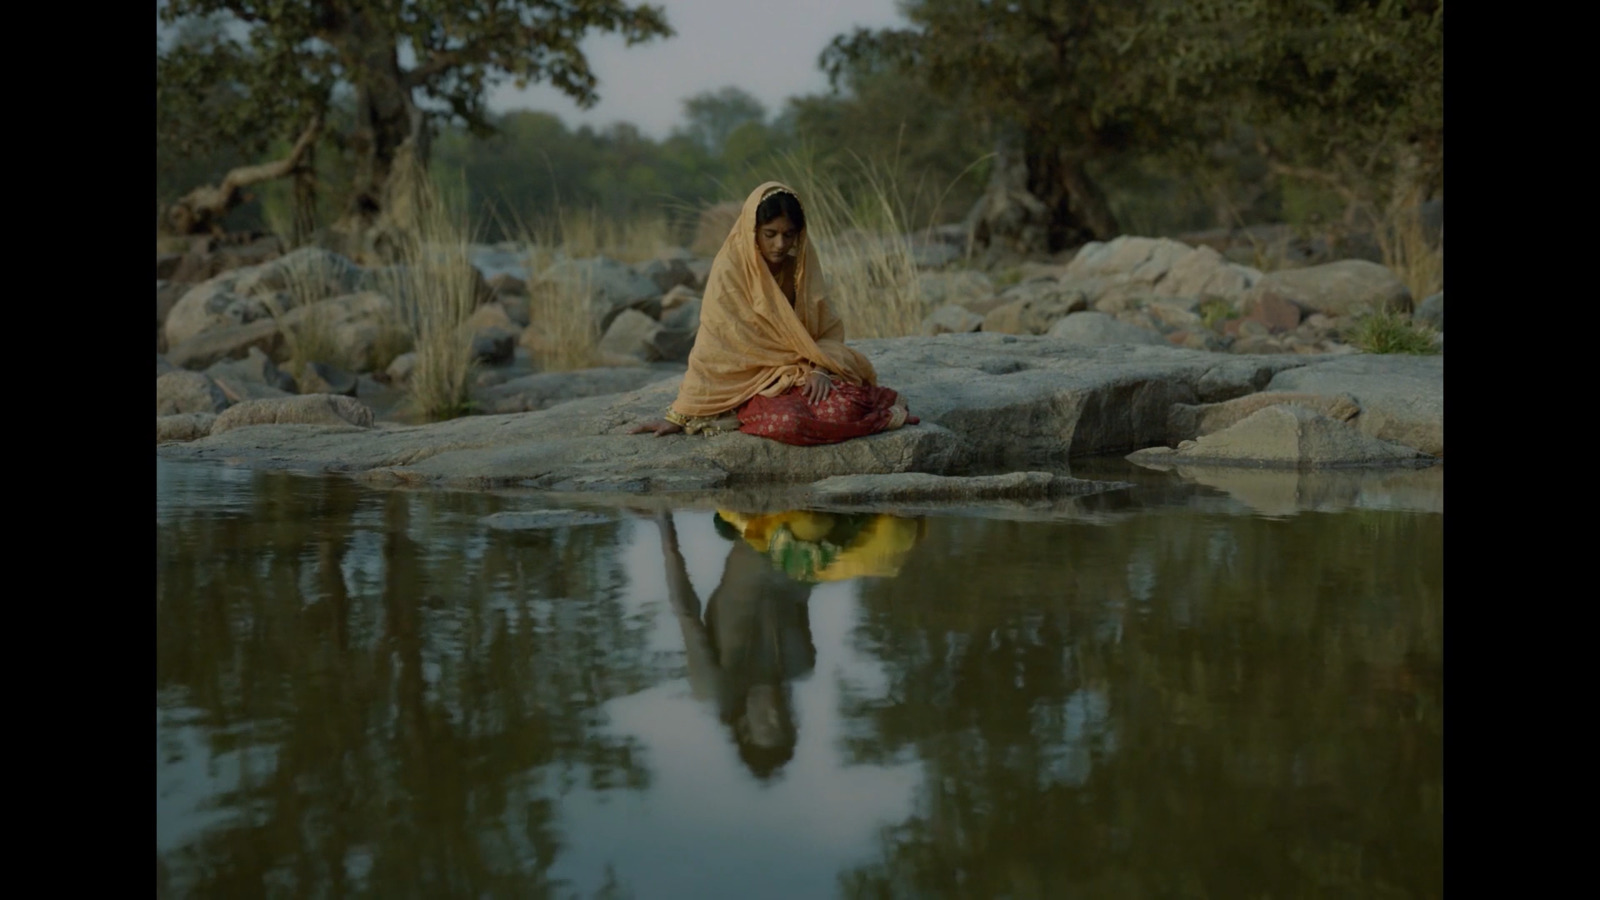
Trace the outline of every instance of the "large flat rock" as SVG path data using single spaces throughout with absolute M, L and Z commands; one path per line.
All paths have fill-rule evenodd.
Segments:
M 1345 423 L 1298 404 L 1288 403 L 1265 407 L 1220 430 L 1180 444 L 1177 448 L 1152 447 L 1130 453 L 1129 459 L 1142 464 L 1165 465 L 1181 461 L 1189 464 L 1312 467 L 1418 464 L 1427 457 L 1418 450 L 1369 436 Z
M 250 465 L 356 473 L 379 483 L 536 488 L 545 490 L 648 492 L 810 482 L 836 475 L 917 472 L 944 475 L 1058 468 L 1072 459 L 1122 453 L 1165 443 L 1173 404 L 1197 404 L 1222 373 L 1233 384 L 1242 365 L 1253 387 L 1295 371 L 1351 362 L 1352 357 L 1272 356 L 1245 358 L 1158 346 L 1084 348 L 1043 337 L 977 333 L 855 342 L 877 365 L 881 382 L 900 391 L 923 424 L 836 445 L 801 448 L 740 434 L 654 437 L 626 433 L 633 424 L 659 416 L 675 395 L 681 377 L 669 377 L 626 392 L 574 400 L 536 412 L 480 416 L 421 426 L 382 425 L 361 430 L 285 424 L 240 428 L 187 443 L 161 445 L 157 453 L 180 458 L 228 460 Z M 1347 380 L 1334 379 L 1336 391 L 1349 392 Z
M 1442 458 L 1444 451 L 1444 356 L 1395 355 L 1352 355 L 1329 358 L 1317 364 L 1278 372 L 1267 385 L 1267 390 L 1302 392 L 1323 395 L 1347 394 L 1355 399 L 1362 411 L 1349 423 L 1364 433 L 1380 439 L 1409 446 Z

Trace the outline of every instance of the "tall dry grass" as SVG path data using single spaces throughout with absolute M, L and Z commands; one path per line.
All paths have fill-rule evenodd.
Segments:
M 415 414 L 436 421 L 470 412 L 469 388 L 475 366 L 469 330 L 464 325 L 477 306 L 479 277 L 471 257 L 474 233 L 458 194 L 446 195 L 414 165 L 400 177 L 408 178 L 407 228 L 392 235 L 391 265 L 384 270 L 385 292 L 399 305 L 401 318 L 418 358 L 406 387 Z
M 596 209 L 571 209 L 561 208 L 556 211 L 556 232 L 562 248 L 570 258 L 605 256 L 627 263 L 635 263 L 652 259 L 674 245 L 673 230 L 664 211 L 643 212 L 620 219 L 603 215 Z
M 1417 303 L 1443 289 L 1444 247 L 1442 229 L 1436 243 L 1430 239 L 1422 220 L 1420 196 L 1410 195 L 1391 205 L 1386 215 L 1375 223 L 1374 231 L 1384 263 L 1405 283 Z
M 593 367 L 600 364 L 599 342 L 602 336 L 593 310 L 592 289 L 585 278 L 554 280 L 539 280 L 530 284 L 529 329 L 534 334 L 525 341 L 533 351 L 537 364 L 542 371 L 569 371 Z
M 285 365 L 298 382 L 302 377 L 307 364 L 316 362 L 343 368 L 349 367 L 348 353 L 337 334 L 338 319 L 324 302 L 338 293 L 334 275 L 313 262 L 311 257 L 303 259 L 292 255 L 281 264 L 282 290 L 278 296 L 267 298 L 265 302 L 284 340 L 288 355 Z M 291 323 L 287 314 L 289 310 L 296 310 Z
M 560 215 L 527 220 L 519 216 L 502 225 L 526 251 L 525 267 L 528 274 L 529 324 L 523 342 L 533 353 L 536 364 L 544 371 L 569 371 L 596 366 L 601 358 L 598 349 L 601 333 L 593 313 L 592 288 L 585 278 L 549 278 L 546 271 L 560 259 L 579 259 L 603 254 L 617 258 L 615 248 L 602 248 L 597 239 L 598 235 L 621 233 L 616 228 L 595 226 L 593 216 L 582 219 L 585 223 L 572 232 L 578 243 L 570 244 L 563 241 Z

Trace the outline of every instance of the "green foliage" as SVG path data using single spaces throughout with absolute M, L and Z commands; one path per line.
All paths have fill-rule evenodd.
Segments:
M 508 79 L 521 88 L 532 82 L 548 82 L 586 108 L 597 101 L 597 81 L 579 44 L 592 31 L 618 33 L 630 44 L 673 34 L 658 6 L 630 6 L 620 0 L 188 0 L 165 0 L 158 8 L 158 22 L 180 27 L 178 38 L 163 46 L 158 32 L 157 75 L 158 141 L 180 157 L 227 148 L 249 158 L 258 158 L 272 141 L 296 135 L 314 120 L 324 122 L 332 149 L 350 155 L 346 164 L 357 173 L 362 204 L 379 203 L 397 149 L 432 117 L 482 136 L 494 131 L 484 104 L 489 89 Z M 352 94 L 361 99 L 348 119 L 335 118 L 337 98 Z M 426 160 L 426 143 L 416 148 Z
M 347 59 L 360 49 L 344 29 L 367 14 L 415 66 L 394 69 L 402 87 L 440 115 L 432 143 L 432 172 L 464 181 L 470 211 L 489 222 L 486 239 L 513 238 L 518 220 L 554 229 L 562 211 L 582 210 L 613 221 L 666 214 L 678 241 L 686 241 L 700 207 L 734 199 L 781 167 L 780 154 L 803 160 L 813 177 L 842 184 L 841 195 L 858 215 L 869 215 L 877 197 L 851 183 L 862 164 L 892 174 L 910 225 L 958 221 L 971 209 L 991 171 L 997 138 L 1021 133 L 1026 162 L 1057 195 L 1039 194 L 1054 209 L 1070 208 L 1062 186 L 1078 170 L 1104 194 L 1110 220 L 1137 234 L 1163 234 L 1273 220 L 1334 230 L 1401 221 L 1400 208 L 1442 191 L 1442 4 L 1431 0 L 1307 4 L 1276 0 L 991 3 L 984 0 L 911 0 L 904 8 L 911 27 L 840 35 L 819 60 L 835 82 L 830 93 L 792 98 L 774 115 L 737 85 L 685 98 L 683 126 L 659 141 L 628 125 L 570 130 L 555 116 L 528 111 L 492 117 L 481 106 L 486 87 L 500 79 L 548 80 L 588 105 L 597 86 L 575 41 L 587 29 L 618 31 L 633 40 L 668 33 L 657 9 L 609 0 L 566 0 L 552 5 L 551 24 L 529 32 L 531 2 L 400 0 L 314 4 L 309 0 L 166 0 L 157 16 L 178 28 L 158 49 L 157 207 L 239 165 L 282 156 L 311 113 L 325 115 L 327 133 L 310 163 L 320 225 L 347 209 L 361 165 L 353 89 L 365 84 Z M 229 224 L 283 231 L 296 215 L 294 189 L 278 182 L 261 186 Z
M 1443 142 L 1443 0 L 1369 0 L 1332 4 L 1311 4 L 1281 0 L 1203 0 L 1162 6 L 1149 28 L 1160 54 L 1197 87 L 1200 106 L 1215 118 L 1245 123 L 1256 129 L 1255 143 L 1276 175 L 1319 183 L 1344 198 L 1347 217 L 1381 218 L 1388 208 L 1442 188 Z
M 1154 2 L 1051 3 L 1040 0 L 1002 5 L 978 0 L 910 0 L 902 7 L 913 28 L 872 31 L 861 29 L 833 40 L 820 61 L 834 82 L 846 82 L 886 71 L 908 72 L 948 101 L 961 105 L 971 116 L 1016 125 L 1032 136 L 1054 140 L 1086 155 L 1137 146 L 1152 147 L 1172 133 L 1164 127 L 1187 110 L 1187 106 L 1152 89 L 1164 70 L 1161 61 L 1142 57 L 1135 39 Z
M 864 163 L 905 176 L 898 179 L 911 196 L 901 198 L 911 223 L 954 222 L 966 214 L 978 196 L 987 177 L 991 138 L 984 128 L 974 128 L 959 108 L 945 101 L 927 85 L 896 71 L 856 73 L 844 88 L 829 94 L 792 98 L 781 121 L 821 178 L 849 181 Z M 870 205 L 875 198 L 868 192 L 865 202 Z
M 735 86 L 728 86 L 714 92 L 702 92 L 683 101 L 685 124 L 684 134 L 710 154 L 720 153 L 731 135 L 742 127 L 752 124 L 760 125 L 765 122 L 767 114 L 764 105 L 755 97 Z
M 1384 310 L 1369 313 L 1358 318 L 1348 336 L 1350 344 L 1367 353 L 1389 354 L 1430 355 L 1437 352 L 1433 330 L 1412 323 L 1408 315 L 1396 311 Z
M 577 212 L 618 222 L 667 215 L 673 240 L 687 243 L 699 210 L 709 203 L 741 199 L 751 186 L 792 169 L 834 186 L 856 220 L 866 221 L 882 208 L 879 188 L 858 178 L 864 168 L 879 172 L 895 188 L 905 227 L 958 220 L 969 209 L 981 186 L 986 143 L 922 87 L 904 77 L 888 75 L 865 81 L 855 90 L 792 99 L 775 122 L 751 117 L 723 132 L 713 153 L 697 135 L 710 127 L 693 121 L 657 142 L 630 125 L 569 130 L 552 114 L 518 111 L 494 120 L 495 135 L 478 140 L 463 128 L 448 129 L 435 141 L 432 166 L 435 175 L 459 173 L 465 180 L 473 213 L 488 222 L 487 239 L 516 239 L 523 231 L 561 232 L 561 220 Z M 735 88 L 699 95 L 699 100 L 740 96 Z
M 1239 317 L 1239 313 L 1230 301 L 1223 297 L 1217 296 L 1207 296 L 1196 306 L 1196 313 L 1201 316 L 1202 321 L 1206 328 L 1216 330 L 1223 322 Z
M 902 7 L 912 27 L 841 34 L 823 54 L 822 64 L 837 84 L 894 70 L 909 75 L 964 112 L 967 122 L 1018 132 L 1029 170 L 1029 189 L 1060 212 L 1071 213 L 1049 191 L 1092 197 L 1092 189 L 1072 182 L 1073 167 L 1143 196 L 1184 193 L 1162 170 L 1201 190 L 1202 198 L 1181 198 L 1198 209 L 1210 202 L 1228 226 L 1241 210 L 1273 208 L 1273 197 L 1243 186 L 1269 177 L 1315 181 L 1344 199 L 1348 220 L 1365 210 L 1373 219 L 1392 204 L 1442 187 L 1442 1 L 1361 0 L 1336 4 L 1308 4 L 1283 0 L 1148 0 L 1059 3 L 1036 0 L 999 4 L 981 0 L 910 0 Z M 1158 206 L 1129 204 L 1126 189 L 1112 210 L 1156 224 Z
M 448 110 L 447 116 L 485 133 L 492 130 L 483 104 L 487 90 L 508 78 L 519 88 L 535 82 L 548 82 L 586 108 L 598 101 L 597 80 L 578 44 L 592 30 L 622 34 L 629 45 L 672 34 L 661 9 L 650 5 L 631 7 L 616 0 L 348 0 L 339 3 L 312 0 L 165 0 L 157 16 L 168 25 L 197 17 L 224 17 L 247 28 L 250 54 L 232 39 L 221 38 L 195 49 L 182 44 L 158 53 L 158 92 L 193 82 L 192 74 L 202 71 L 248 96 L 252 105 L 239 108 L 236 121 L 218 124 L 219 137 L 241 141 L 244 124 L 279 124 L 284 106 L 325 105 L 336 83 L 360 87 L 375 78 L 396 75 L 407 90 L 415 90 Z M 393 60 L 402 47 L 418 62 L 403 71 Z M 368 37 L 374 34 L 394 39 L 394 43 L 373 44 Z M 161 62 L 169 63 L 168 79 L 162 79 Z

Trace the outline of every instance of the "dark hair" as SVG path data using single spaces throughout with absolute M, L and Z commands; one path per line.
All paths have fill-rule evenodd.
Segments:
M 756 224 L 758 228 L 780 217 L 787 217 L 794 226 L 797 233 L 805 230 L 805 216 L 798 198 L 794 195 L 785 191 L 781 191 L 768 197 L 760 203 L 756 212 Z
M 736 527 L 721 516 L 719 512 L 713 515 L 713 524 L 715 532 L 720 536 L 731 541 L 737 541 L 742 535 Z
M 775 748 L 763 748 L 741 739 L 736 741 L 738 755 L 752 775 L 762 781 L 771 780 L 795 755 L 795 745 L 788 744 Z

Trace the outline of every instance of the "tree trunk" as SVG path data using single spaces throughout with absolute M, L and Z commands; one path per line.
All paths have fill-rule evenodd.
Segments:
M 1038 142 L 1029 148 L 1027 159 L 1030 192 L 1039 198 L 1049 212 L 1048 246 L 1051 252 L 1077 247 L 1090 241 L 1105 241 L 1115 237 L 1121 230 L 1102 190 L 1089 175 L 1086 168 L 1086 157 L 1056 143 Z
M 1060 145 L 1023 137 L 1013 131 L 997 138 L 994 168 L 986 191 L 969 214 L 966 224 L 975 246 L 1018 255 L 1041 255 L 1075 247 L 1092 240 L 1108 240 L 1121 232 L 1103 192 L 1087 173 L 1084 156 L 1072 154 Z
M 306 156 L 294 173 L 292 203 L 292 229 L 291 240 L 294 246 L 303 246 L 311 240 L 316 228 L 318 194 L 315 171 L 315 152 L 313 148 Z
M 1025 158 L 1016 135 L 1002 131 L 996 140 L 994 162 L 988 185 L 968 215 L 965 223 L 973 246 L 984 248 L 992 255 L 1038 255 L 1048 252 L 1049 211 L 1043 203 L 1028 190 L 1029 174 Z
M 429 138 L 425 113 L 416 105 L 398 59 L 396 35 L 359 10 L 348 18 L 342 37 L 344 56 L 360 74 L 355 80 L 357 123 L 348 144 L 355 160 L 351 199 L 336 229 L 348 254 L 367 259 L 387 256 L 397 234 L 414 227 L 415 194 L 428 161 Z

